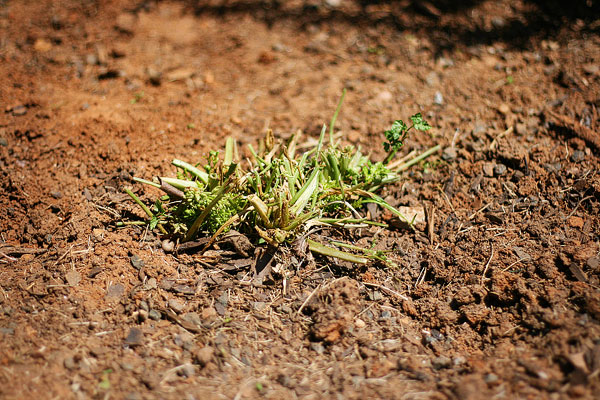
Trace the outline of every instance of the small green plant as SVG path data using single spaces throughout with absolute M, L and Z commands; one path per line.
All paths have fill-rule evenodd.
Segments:
M 425 121 L 419 112 L 411 117 L 412 124 L 410 127 L 401 120 L 395 120 L 390 129 L 384 132 L 387 142 L 384 142 L 384 148 L 388 153 L 383 163 L 388 164 L 398 151 L 404 144 L 410 130 L 413 129 L 425 132 L 431 129 L 431 126 Z
M 165 194 L 148 207 L 128 188 L 124 189 L 147 215 L 149 228 L 159 229 L 162 234 L 180 242 L 191 241 L 202 235 L 210 237 L 209 243 L 232 228 L 251 237 L 275 247 L 292 242 L 315 226 L 330 226 L 349 229 L 374 225 L 386 227 L 382 223 L 370 220 L 361 214 L 365 204 L 374 203 L 388 210 L 406 223 L 411 224 L 400 212 L 377 194 L 384 185 L 400 180 L 400 172 L 439 150 L 439 145 L 393 169 L 387 165 L 403 144 L 409 130 L 428 131 L 431 127 L 418 113 L 411 117 L 412 124 L 410 128 L 400 120 L 395 121 L 391 129 L 385 132 L 386 139 L 385 148 L 389 153 L 384 162 L 373 162 L 354 146 L 342 146 L 335 140 L 333 128 L 343 100 L 343 95 L 330 123 L 329 140 L 325 140 L 327 126 L 323 126 L 318 142 L 313 148 L 303 153 L 297 152 L 299 135 L 293 135 L 287 143 L 277 143 L 270 129 L 258 144 L 258 148 L 248 147 L 251 156 L 245 165 L 240 160 L 236 143 L 231 137 L 226 140 L 224 153 L 212 151 L 207 154 L 206 163 L 194 165 L 175 159 L 172 164 L 178 169 L 177 178 L 161 177 L 155 182 L 139 178 L 133 180 L 164 190 Z M 307 238 L 310 251 L 362 264 L 374 259 L 391 264 L 384 253 L 333 242 L 335 246 L 359 252 L 355 254 L 322 244 Z

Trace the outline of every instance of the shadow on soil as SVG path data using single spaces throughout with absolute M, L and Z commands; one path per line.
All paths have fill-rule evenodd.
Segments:
M 302 28 L 315 24 L 350 24 L 365 28 L 375 26 L 391 26 L 400 31 L 408 31 L 428 36 L 437 47 L 437 51 L 452 50 L 458 46 L 490 45 L 498 42 L 502 42 L 513 48 L 522 49 L 533 41 L 555 37 L 559 30 L 566 27 L 589 33 L 600 33 L 600 25 L 597 21 L 600 14 L 600 2 L 588 0 L 573 0 L 569 2 L 558 0 L 527 0 L 514 7 L 513 18 L 505 19 L 488 15 L 477 18 L 471 17 L 471 11 L 484 2 L 480 0 L 433 0 L 429 1 L 409 0 L 374 1 L 356 0 L 347 3 L 343 1 L 302 1 L 288 2 L 281 0 L 248 0 L 230 1 L 182 0 L 188 8 L 194 11 L 197 15 L 206 14 L 221 16 L 251 15 L 264 21 L 269 25 L 284 21 L 296 22 Z M 464 23 L 456 24 L 457 18 L 451 18 L 448 24 L 443 17 L 448 14 L 464 17 Z M 486 18 L 491 18 L 491 24 L 483 24 Z

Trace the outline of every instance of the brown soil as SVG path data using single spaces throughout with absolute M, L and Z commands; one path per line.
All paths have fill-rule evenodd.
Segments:
M 173 398 L 363 398 L 591 398 L 600 393 L 600 158 L 600 25 L 598 1 L 572 0 L 565 9 L 560 1 L 418 1 L 217 0 L 199 1 L 77 0 L 0 1 L 0 398 Z M 207 253 L 165 254 L 158 236 L 139 227 L 117 228 L 116 221 L 138 219 L 143 215 L 120 189 L 135 177 L 173 174 L 172 158 L 200 162 L 207 151 L 221 148 L 229 134 L 243 144 L 256 142 L 270 126 L 281 140 L 299 129 L 312 138 L 331 117 L 343 87 L 348 91 L 337 126 L 347 140 L 383 158 L 381 132 L 395 120 L 421 111 L 435 127 L 432 134 L 412 135 L 405 152 L 442 144 L 444 151 L 406 173 L 402 182 L 383 193 L 393 205 L 427 209 L 430 219 L 413 231 L 402 228 L 319 233 L 386 250 L 399 269 L 373 264 L 363 268 L 317 257 L 312 261 L 290 251 L 261 283 L 253 279 L 253 253 L 222 243 Z M 158 193 L 133 185 L 148 202 Z

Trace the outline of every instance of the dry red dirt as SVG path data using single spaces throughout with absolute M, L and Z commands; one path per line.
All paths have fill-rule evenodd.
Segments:
M 600 392 L 600 268 L 599 263 L 600 155 L 600 12 L 597 1 L 572 0 L 567 8 L 561 1 L 286 1 L 220 0 L 198 1 L 78 0 L 0 1 L 0 373 L 0 398 L 196 399 L 209 398 L 382 398 L 413 399 L 592 398 Z M 270 126 L 280 140 L 299 129 L 312 138 L 331 117 L 343 88 L 349 90 L 336 126 L 348 141 L 383 157 L 381 132 L 395 120 L 421 111 L 436 129 L 410 138 L 404 152 L 442 144 L 444 151 L 406 172 L 404 180 L 383 194 L 393 205 L 428 208 L 431 224 L 419 224 L 416 231 L 402 229 L 320 233 L 388 251 L 398 270 L 375 264 L 359 267 L 317 257 L 314 264 L 289 255 L 262 284 L 252 280 L 252 262 L 223 244 L 206 254 L 165 254 L 158 236 L 139 227 L 117 228 L 116 222 L 143 216 L 121 189 L 129 184 L 148 202 L 157 194 L 132 183 L 130 178 L 172 174 L 171 159 L 200 162 L 207 151 L 222 148 L 228 134 L 243 144 L 256 142 Z

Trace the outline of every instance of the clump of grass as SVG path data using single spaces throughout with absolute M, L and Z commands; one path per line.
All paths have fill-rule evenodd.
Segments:
M 243 162 L 239 159 L 236 142 L 228 137 L 223 154 L 213 151 L 208 154 L 207 163 L 202 167 L 179 160 L 172 160 L 177 170 L 177 178 L 161 177 L 155 182 L 134 177 L 135 181 L 162 189 L 166 194 L 155 201 L 151 211 L 130 189 L 125 190 L 143 209 L 148 216 L 149 227 L 181 242 L 190 241 L 202 236 L 214 238 L 232 228 L 276 247 L 293 241 L 313 226 L 334 226 L 348 229 L 373 225 L 387 226 L 368 219 L 360 213 L 366 203 L 374 203 L 390 211 L 399 218 L 410 224 L 401 213 L 377 194 L 382 187 L 400 179 L 400 171 L 439 150 L 438 145 L 401 165 L 392 168 L 390 162 L 402 145 L 411 129 L 425 131 L 431 128 L 420 114 L 412 115 L 410 127 L 400 120 L 395 121 L 392 127 L 385 134 L 387 141 L 384 145 L 388 154 L 383 162 L 373 162 L 357 148 L 352 146 L 343 147 L 336 141 L 333 128 L 343 100 L 343 94 L 330 125 L 329 140 L 326 140 L 327 126 L 323 126 L 318 142 L 312 149 L 301 154 L 297 151 L 299 135 L 293 135 L 287 143 L 276 143 L 272 131 L 268 131 L 256 149 L 249 145 L 251 157 Z M 383 261 L 388 260 L 381 254 L 366 250 L 358 256 L 308 239 L 308 246 L 311 251 L 347 260 L 356 263 L 365 263 L 370 259 Z M 356 251 L 356 246 L 344 246 Z

